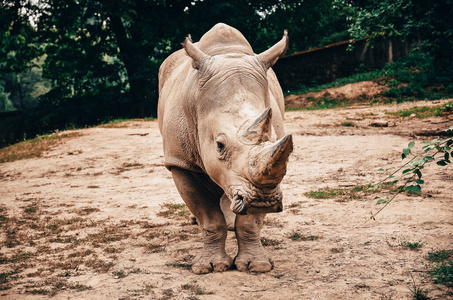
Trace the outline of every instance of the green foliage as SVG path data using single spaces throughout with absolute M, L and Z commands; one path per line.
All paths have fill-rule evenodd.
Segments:
M 415 144 L 415 141 L 410 142 L 407 147 L 403 149 L 402 156 L 403 160 L 411 156 L 412 158 L 390 175 L 373 187 L 377 189 L 389 180 L 394 184 L 401 182 L 403 183 L 396 191 L 395 195 L 384 200 L 380 199 L 377 203 L 387 203 L 378 212 L 372 213 L 370 218 L 374 220 L 376 215 L 386 207 L 399 193 L 404 192 L 411 194 L 419 194 L 421 191 L 421 187 L 425 182 L 422 178 L 422 171 L 425 167 L 426 164 L 435 163 L 439 166 L 445 166 L 451 163 L 450 159 L 453 155 L 452 146 L 453 148 L 453 125 L 451 127 L 445 130 L 447 137 L 443 139 L 441 138 L 434 139 L 429 142 L 427 141 L 423 142 L 422 153 L 418 154 L 414 154 L 412 150 Z M 398 172 L 402 172 L 399 177 L 394 177 Z
M 436 283 L 442 283 L 447 284 L 451 286 L 453 285 L 453 260 L 449 260 L 448 262 L 444 263 L 441 264 L 433 268 L 430 273 L 433 277 L 433 281 Z
M 406 39 L 418 36 L 422 38 L 422 45 L 424 49 L 429 51 L 435 56 L 435 65 L 437 70 L 451 78 L 453 71 L 450 69 L 453 63 L 451 55 L 453 48 L 453 28 L 450 24 L 450 17 L 453 12 L 453 6 L 450 0 L 430 1 L 408 0 L 371 0 L 366 7 L 359 8 L 356 17 L 349 27 L 349 31 L 351 36 L 351 46 L 353 47 L 354 41 L 369 37 L 368 43 L 373 43 L 374 39 L 382 37 Z
M 435 264 L 430 266 L 430 273 L 434 282 L 439 284 L 442 283 L 453 287 L 453 249 L 448 250 L 439 250 L 433 251 L 428 253 L 427 259 Z
M 432 262 L 440 263 L 445 261 L 451 258 L 453 258 L 453 249 L 449 250 L 439 250 L 433 251 L 428 253 L 427 259 Z

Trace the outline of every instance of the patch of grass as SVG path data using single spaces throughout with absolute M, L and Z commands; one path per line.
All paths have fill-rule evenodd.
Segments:
M 368 192 L 367 188 L 370 186 L 359 186 L 349 189 L 336 189 L 326 188 L 315 191 L 310 191 L 303 194 L 309 198 L 320 199 L 325 199 L 342 198 L 343 201 L 348 200 L 357 199 L 361 199 L 361 196 Z
M 318 240 L 319 238 L 318 236 L 312 235 L 303 235 L 298 232 L 294 232 L 288 237 L 294 241 L 311 241 Z
M 50 215 L 42 208 L 41 199 L 32 198 L 26 199 L 15 199 L 24 203 L 23 207 L 18 211 L 19 215 L 9 218 L 6 207 L 0 205 L 0 223 L 6 234 L 5 238 L 1 243 L 0 265 L 2 269 L 0 276 L 0 290 L 15 286 L 19 286 L 31 294 L 51 296 L 57 294 L 63 289 L 81 290 L 91 288 L 83 285 L 69 285 L 64 281 L 60 281 L 43 274 L 75 274 L 80 266 L 83 266 L 84 272 L 109 273 L 113 271 L 122 272 L 126 275 L 138 271 L 126 272 L 114 268 L 117 260 L 116 254 L 122 252 L 122 243 L 129 243 L 136 240 L 135 231 L 140 230 L 150 234 L 156 232 L 157 237 L 170 234 L 154 228 L 162 225 L 156 225 L 146 220 L 142 221 L 138 220 L 119 222 L 113 222 L 108 219 L 94 221 L 88 217 L 75 217 L 58 219 L 55 214 Z M 41 278 L 44 279 L 36 284 L 24 286 L 34 281 L 20 282 L 21 278 L 32 278 L 37 280 Z M 97 210 L 90 207 L 82 207 L 79 213 L 88 215 Z M 71 205 L 63 213 L 78 213 Z M 163 251 L 163 246 L 159 245 L 153 250 Z M 144 241 L 145 237 L 138 237 Z M 14 269 L 14 274 L 9 271 Z
M 27 285 L 25 292 L 29 294 L 36 295 L 44 295 L 55 296 L 59 291 L 64 290 L 72 290 L 78 292 L 80 292 L 92 289 L 93 287 L 78 283 L 72 283 L 67 281 L 63 279 L 55 278 L 50 278 L 45 280 L 35 283 L 31 285 Z M 48 286 L 44 288 L 40 286 Z
M 420 242 L 412 242 L 402 241 L 400 245 L 405 248 L 407 248 L 411 250 L 415 250 L 416 251 L 422 248 L 423 247 L 423 243 L 419 241 Z
M 339 195 L 343 195 L 345 194 L 345 190 L 341 189 L 322 189 L 322 190 L 306 192 L 304 195 L 310 198 L 319 199 L 329 199 L 338 197 Z
M 428 253 L 427 259 L 434 263 L 430 268 L 429 272 L 432 277 L 433 281 L 438 284 L 445 284 L 449 286 L 453 287 L 453 249 L 448 250 L 439 250 L 433 251 Z
M 131 235 L 130 234 L 121 230 L 115 226 L 111 226 L 113 227 L 104 227 L 100 232 L 92 234 L 89 234 L 86 240 L 90 242 L 94 245 L 104 244 L 108 243 L 122 240 L 127 238 Z
M 176 218 L 178 219 L 182 217 L 183 218 L 188 218 L 190 214 L 189 210 L 185 204 L 175 204 L 165 203 L 167 204 L 162 204 L 161 206 L 164 210 L 157 213 L 157 217 L 158 216 L 169 218 Z
M 73 138 L 78 137 L 83 134 L 79 132 L 69 132 L 67 133 L 56 133 L 45 135 L 39 136 L 33 139 L 22 142 L 0 149 L 0 163 L 11 162 L 19 160 L 32 158 L 36 157 L 40 157 L 43 153 L 49 151 L 53 148 L 61 144 L 66 140 Z
M 129 127 L 130 125 L 124 122 L 134 121 L 135 122 L 141 122 L 152 121 L 155 119 L 152 117 L 146 117 L 143 119 L 136 118 L 132 119 L 123 118 L 115 119 L 111 120 L 100 125 L 97 127 L 108 128 L 122 128 Z
M 429 299 L 428 294 L 428 289 L 424 289 L 424 288 L 416 284 L 415 280 L 411 272 L 412 284 L 409 288 L 409 289 L 411 293 L 412 299 L 417 300 L 427 300 Z
M 196 295 L 206 295 L 213 294 L 213 292 L 207 292 L 199 286 L 195 284 L 183 284 L 181 287 L 182 290 L 187 290 L 192 292 Z
M 387 114 L 394 115 L 403 118 L 409 117 L 414 115 L 418 118 L 422 119 L 435 116 L 439 116 L 446 113 L 452 113 L 453 111 L 453 102 L 450 102 L 442 106 L 435 106 L 429 107 L 425 106 L 421 107 L 414 107 L 406 110 L 402 110 L 395 112 L 387 112 Z
M 117 119 L 111 120 L 100 125 L 97 127 L 108 128 L 123 128 L 128 127 L 131 125 L 124 123 L 130 121 L 135 121 L 140 122 L 145 120 L 141 119 L 134 119 L 121 118 Z
M 365 196 L 377 193 L 384 189 L 390 192 L 396 192 L 397 190 L 393 188 L 394 183 L 385 183 L 377 187 L 370 184 L 366 185 L 362 185 L 351 188 L 326 188 L 320 189 L 316 191 L 310 191 L 303 194 L 309 198 L 318 199 L 338 199 L 335 201 L 342 202 L 353 200 L 361 200 Z M 382 201 L 377 204 L 383 203 Z
M 126 272 L 121 270 L 122 271 L 119 271 L 113 272 L 113 276 L 116 278 L 124 278 L 128 275 L 127 274 Z
M 356 126 L 355 123 L 351 122 L 345 122 L 341 123 L 341 126 L 348 127 L 354 127 Z
M 435 283 L 442 283 L 446 284 L 450 286 L 453 286 L 453 260 L 449 261 L 441 264 L 435 267 L 434 266 L 430 272 L 432 276 Z
M 449 259 L 449 258 L 453 258 L 453 249 L 449 250 L 438 250 L 430 252 L 428 254 L 427 258 L 429 261 L 439 263 Z
M 261 243 L 264 247 L 269 246 L 277 246 L 281 244 L 281 241 L 276 240 L 264 237 L 261 237 Z

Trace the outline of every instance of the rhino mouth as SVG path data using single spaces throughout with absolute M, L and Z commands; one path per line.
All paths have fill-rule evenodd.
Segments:
M 230 207 L 233 212 L 237 214 L 254 214 L 272 212 L 278 212 L 282 211 L 282 193 L 279 186 L 271 189 L 263 189 L 253 186 L 247 188 L 235 186 L 230 188 L 229 197 L 231 201 L 231 205 Z

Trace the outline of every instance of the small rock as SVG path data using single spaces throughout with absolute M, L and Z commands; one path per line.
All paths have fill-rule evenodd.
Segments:
M 389 121 L 377 120 L 375 121 L 371 123 L 370 122 L 370 126 L 377 127 L 388 127 L 389 123 L 387 122 Z

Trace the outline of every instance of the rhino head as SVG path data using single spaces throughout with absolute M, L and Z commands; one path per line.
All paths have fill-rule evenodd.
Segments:
M 274 101 L 267 78 L 268 69 L 274 64 L 287 47 L 287 34 L 286 30 L 283 39 L 268 50 L 258 55 L 233 52 L 210 55 L 205 53 L 187 37 L 183 45 L 187 53 L 192 59 L 192 66 L 197 70 L 198 90 L 193 92 L 196 103 L 191 114 L 195 116 L 196 129 L 200 156 L 204 170 L 216 184 L 220 186 L 231 201 L 231 210 L 237 214 L 255 214 L 282 211 L 282 195 L 280 184 L 285 174 L 288 160 L 293 148 L 292 135 L 283 135 L 283 124 L 276 125 L 272 116 L 278 114 L 277 119 L 282 122 L 282 115 Z

